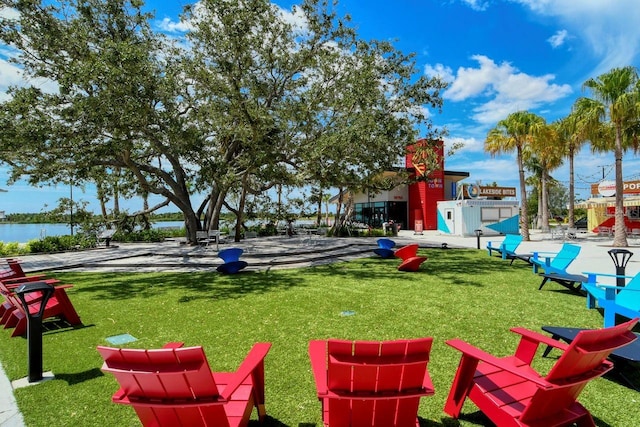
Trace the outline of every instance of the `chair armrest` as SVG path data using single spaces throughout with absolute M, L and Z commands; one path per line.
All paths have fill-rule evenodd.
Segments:
M 38 281 L 45 280 L 54 280 L 52 279 L 46 279 L 47 276 L 44 274 L 36 274 L 38 275 L 33 275 L 16 277 L 1 279 L 3 283 L 8 284 L 14 283 L 17 282 Z
M 39 282 L 43 282 L 50 285 L 55 285 L 61 281 L 57 279 L 41 279 L 25 280 L 25 278 L 18 278 L 10 281 L 10 283 L 6 283 L 10 280 L 3 280 L 3 282 L 8 289 L 12 290 L 24 284 L 30 283 L 38 281 Z
M 554 347 L 564 351 L 568 348 L 568 344 L 550 337 L 546 335 L 520 327 L 518 327 L 509 329 L 513 332 L 521 335 L 521 340 L 516 350 L 515 356 L 524 361 L 530 364 L 540 344 L 544 344 L 548 346 Z
M 627 278 L 631 279 L 635 277 L 636 276 L 622 275 L 610 274 L 606 273 L 586 272 L 581 273 L 587 276 L 590 280 L 592 276 L 595 280 L 595 277 L 600 276 L 604 277 L 623 278 Z
M 459 339 L 454 339 L 452 340 L 447 340 L 445 343 L 463 353 L 463 358 L 466 357 L 472 358 L 502 369 L 544 388 L 552 388 L 553 386 L 543 378 L 537 375 L 532 374 L 529 370 L 521 369 L 501 359 L 483 351 Z
M 265 358 L 271 347 L 271 343 L 256 343 L 249 352 L 240 366 L 234 374 L 232 378 L 220 394 L 227 402 L 231 396 L 247 377 L 253 374 L 255 370 L 263 364 Z
M 327 375 L 327 342 L 322 340 L 312 340 L 309 344 L 308 352 L 315 381 L 317 392 L 319 396 L 328 394 Z
M 626 288 L 628 287 L 598 283 L 596 283 L 595 286 L 606 290 L 607 289 L 623 290 L 630 291 L 640 291 L 640 289 Z
M 170 342 L 166 344 L 162 347 L 165 349 L 174 348 L 172 349 L 180 348 L 185 344 L 182 342 Z

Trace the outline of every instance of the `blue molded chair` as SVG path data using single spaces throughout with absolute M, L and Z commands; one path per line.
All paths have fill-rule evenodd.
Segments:
M 374 253 L 375 253 L 383 258 L 389 258 L 393 257 L 395 252 L 392 248 L 394 248 L 396 244 L 393 240 L 386 238 L 382 238 L 377 240 L 378 248 L 374 249 Z
M 239 259 L 243 253 L 243 249 L 239 248 L 228 248 L 219 252 L 218 255 L 224 262 L 223 264 L 217 267 L 217 271 L 222 273 L 229 274 L 233 274 L 237 273 L 248 266 L 247 262 Z

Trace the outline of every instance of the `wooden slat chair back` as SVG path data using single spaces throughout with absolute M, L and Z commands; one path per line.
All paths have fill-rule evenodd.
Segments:
M 579 395 L 589 381 L 601 376 L 613 368 L 613 364 L 606 360 L 610 353 L 636 339 L 631 331 L 639 319 L 635 319 L 612 328 L 581 331 L 569 345 L 541 334 L 521 328 L 511 329 L 522 336 L 514 355 L 500 358 L 491 355 L 461 340 L 451 340 L 446 343 L 463 353 L 443 411 L 455 418 L 459 416 L 465 400 L 468 396 L 492 422 L 500 426 L 571 426 L 575 424 L 582 426 L 596 426 L 588 410 L 577 401 Z M 560 349 L 563 353 L 546 376 L 539 375 L 531 366 L 540 343 Z
M 199 346 L 181 348 L 182 343 L 170 343 L 161 349 L 123 349 L 98 346 L 97 349 L 105 361 L 102 370 L 114 375 L 121 387 L 111 398 L 114 403 L 131 405 L 144 426 L 210 426 L 229 427 L 248 426 L 254 405 L 257 409 L 259 421 L 263 421 L 266 414 L 264 408 L 264 359 L 270 347 L 270 343 L 260 343 L 255 345 L 236 373 L 212 373 L 203 349 Z
M 361 426 L 383 427 L 417 426 L 417 414 L 420 398 L 435 393 L 427 370 L 432 342 L 432 338 L 421 339 L 389 341 L 346 341 L 342 340 L 312 341 L 309 349 L 318 388 L 318 397 L 322 400 L 324 425 L 332 427 Z

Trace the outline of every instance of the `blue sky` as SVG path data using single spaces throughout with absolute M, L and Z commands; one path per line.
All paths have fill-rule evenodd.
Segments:
M 513 156 L 508 155 L 492 158 L 483 151 L 483 142 L 488 130 L 513 111 L 528 110 L 540 115 L 550 122 L 568 114 L 575 99 L 583 94 L 581 87 L 584 81 L 620 66 L 640 66 L 640 10 L 635 0 L 461 0 L 341 0 L 338 7 L 341 14 L 350 14 L 361 38 L 393 41 L 395 46 L 406 53 L 414 52 L 419 73 L 439 74 L 451 84 L 445 93 L 442 114 L 432 110 L 432 122 L 450 131 L 445 143 L 462 142 L 464 147 L 445 160 L 445 169 L 470 172 L 469 182 L 496 183 L 503 186 L 517 186 L 517 168 Z M 54 188 L 32 188 L 22 183 L 6 187 L 7 170 L 0 167 L 0 188 L 8 189 L 9 193 L 0 193 L 0 209 L 9 212 L 39 212 L 47 205 L 50 209 L 60 197 L 69 197 L 69 188 L 65 186 Z M 587 146 L 577 157 L 576 185 L 579 197 L 587 198 L 589 184 L 603 178 L 613 179 L 613 153 L 592 154 Z M 147 7 L 155 11 L 157 28 L 179 33 L 179 12 L 188 1 L 147 1 Z M 9 84 L 20 84 L 19 73 L 2 59 L 0 63 L 0 94 L 4 93 Z M 624 157 L 624 180 L 640 179 L 640 156 L 629 153 Z M 74 189 L 74 198 L 86 199 L 97 212 L 93 189 Z M 563 166 L 551 174 L 560 181 L 568 185 L 568 166 Z M 274 2 L 288 15 L 296 1 L 280 0 Z M 139 209 L 142 201 L 135 200 L 122 203 L 131 210 Z

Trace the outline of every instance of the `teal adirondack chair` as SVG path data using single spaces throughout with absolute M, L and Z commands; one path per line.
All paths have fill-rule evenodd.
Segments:
M 566 270 L 569 265 L 575 260 L 580 252 L 581 248 L 580 246 L 574 244 L 564 243 L 560 251 L 556 253 L 544 252 L 533 252 L 533 256 L 529 260 L 533 267 L 533 272 L 537 274 L 540 268 L 546 273 L 553 273 L 563 275 L 569 274 Z M 540 255 L 545 253 L 550 255 Z
M 488 241 L 486 247 L 488 251 L 489 256 L 492 256 L 492 251 L 496 251 L 497 253 L 501 254 L 502 259 L 512 258 L 516 255 L 515 251 L 522 241 L 523 237 L 518 234 L 506 234 L 504 239 L 500 242 L 494 241 Z
M 640 272 L 634 276 L 621 276 L 613 274 L 593 273 L 586 273 L 588 280 L 582 284 L 582 288 L 587 292 L 587 308 L 594 308 L 597 306 L 603 309 L 604 313 L 604 327 L 615 326 L 616 314 L 630 319 L 640 317 Z M 598 283 L 597 276 L 603 277 L 607 277 L 631 279 L 624 287 Z

